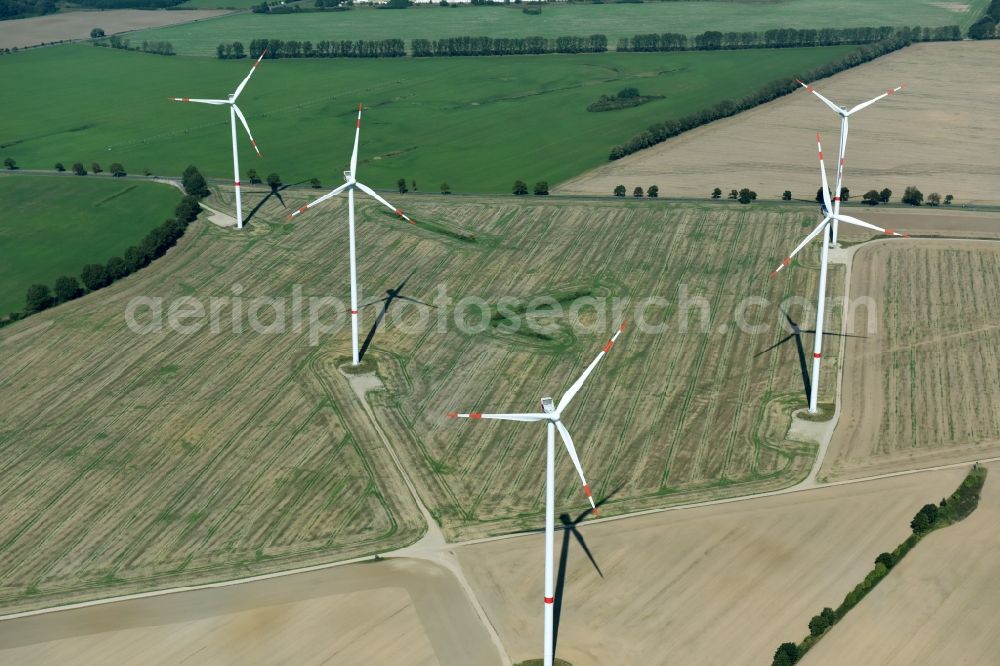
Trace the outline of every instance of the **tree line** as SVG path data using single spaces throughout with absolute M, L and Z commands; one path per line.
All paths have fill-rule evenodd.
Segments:
M 33 284 L 27 288 L 25 299 L 25 309 L 21 312 L 13 313 L 0 322 L 1 326 L 105 287 L 139 270 L 165 254 L 183 235 L 188 225 L 196 219 L 201 210 L 199 200 L 209 193 L 205 179 L 193 165 L 184 172 L 183 183 L 186 194 L 175 208 L 174 216 L 148 232 L 140 243 L 130 246 L 119 256 L 112 257 L 104 263 L 91 263 L 82 267 L 79 277 L 63 275 L 57 278 L 52 288 L 44 284 Z
M 411 40 L 411 53 L 413 57 L 508 55 L 519 55 L 561 53 L 587 53 L 607 51 L 607 39 L 605 35 L 596 34 L 587 36 L 566 36 L 554 38 L 537 37 L 515 38 L 496 38 L 481 36 L 454 37 L 436 40 L 422 39 Z M 403 39 L 323 41 L 317 42 L 258 38 L 250 42 L 248 52 L 242 42 L 220 43 L 215 50 L 219 59 L 238 59 L 267 50 L 266 58 L 337 58 L 402 57 L 407 55 L 405 43 Z
M 459 56 L 518 55 L 560 53 L 594 53 L 607 51 L 608 38 L 601 33 L 587 36 L 566 36 L 551 38 L 536 36 L 520 38 L 494 38 L 486 36 L 462 36 L 435 40 L 423 39 L 415 39 L 411 41 L 412 57 Z
M 926 41 L 953 41 L 962 39 L 961 31 L 957 25 L 930 28 L 918 27 L 893 28 L 888 26 L 874 27 L 807 29 L 774 29 L 761 32 L 729 32 L 709 31 L 693 36 L 678 33 L 648 34 L 637 34 L 630 38 L 621 38 L 618 42 L 616 51 L 623 52 L 676 51 L 693 50 L 715 50 L 805 47 L 875 43 L 898 35 L 909 42 Z
M 106 40 L 100 40 L 92 42 L 95 46 L 126 50 L 137 51 L 160 55 L 175 55 L 176 53 L 171 43 L 167 41 L 148 41 L 144 40 L 139 46 L 132 46 L 130 40 L 117 35 L 113 35 Z M 93 37 L 94 31 L 91 32 Z
M 1000 0 L 992 0 L 983 16 L 969 28 L 968 35 L 971 39 L 987 39 L 1000 38 L 1000 29 L 996 28 L 1000 20 Z
M 402 57 L 406 55 L 405 46 L 403 39 L 365 40 L 323 40 L 318 42 L 259 38 L 250 41 L 249 54 L 257 54 L 266 51 L 265 59 L 289 58 L 363 58 Z M 220 44 L 217 48 L 217 56 L 222 59 L 231 58 L 241 58 L 245 56 L 244 46 L 240 41 L 229 44 Z
M 829 629 L 846 616 L 905 556 L 925 536 L 931 532 L 962 520 L 972 513 L 978 505 L 987 472 L 986 468 L 976 463 L 957 490 L 949 497 L 942 499 L 939 504 L 926 504 L 916 514 L 910 524 L 911 534 L 891 552 L 883 552 L 875 558 L 873 570 L 849 592 L 837 609 L 825 608 L 808 622 L 809 634 L 801 643 L 788 642 L 780 644 L 774 655 L 771 666 L 793 666 L 818 642 Z
M 53 0 L 0 0 L 0 20 L 24 18 L 43 15 L 56 12 L 58 8 L 56 4 Z
M 642 132 L 633 136 L 623 144 L 614 146 L 610 152 L 609 159 L 613 161 L 666 140 L 681 133 L 716 120 L 727 117 L 793 92 L 799 87 L 793 78 L 770 82 L 740 100 L 723 100 L 712 107 L 681 117 L 652 125 Z M 827 77 L 907 46 L 911 41 L 898 34 L 888 39 L 863 46 L 839 59 L 822 65 L 800 75 L 801 79 L 811 81 Z

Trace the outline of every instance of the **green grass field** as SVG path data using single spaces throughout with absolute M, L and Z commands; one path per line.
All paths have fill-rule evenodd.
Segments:
M 287 183 L 319 176 L 325 185 L 337 184 L 350 156 L 357 104 L 365 103 L 359 174 L 372 187 L 393 188 L 398 178 L 416 179 L 419 189 L 436 191 L 444 180 L 457 192 L 509 192 L 514 180 L 559 182 L 606 162 L 609 149 L 654 122 L 682 116 L 727 98 L 738 98 L 768 81 L 789 77 L 847 53 L 851 47 L 661 54 L 626 54 L 385 60 L 266 60 L 239 101 L 265 157 L 257 158 L 240 130 L 241 170 L 255 168 L 263 175 L 277 171 Z M 75 45 L 29 51 L 0 59 L 0 80 L 20 93 L 5 100 L 5 121 L 0 129 L 0 155 L 14 157 L 22 167 L 48 169 L 56 161 L 118 161 L 135 172 L 148 168 L 161 175 L 176 175 L 193 162 L 209 176 L 232 178 L 228 118 L 225 108 L 169 102 L 168 96 L 219 97 L 234 89 L 248 70 L 248 62 L 165 57 Z M 627 85 L 638 87 L 642 94 L 665 97 L 629 110 L 587 113 L 586 105 Z
M 0 263 L 0 317 L 23 308 L 26 288 L 35 282 L 51 285 L 61 275 L 79 276 L 80 270 L 86 263 L 103 263 L 143 237 L 151 229 L 171 216 L 181 194 L 172 187 L 152 183 L 91 177 L 51 177 L 11 176 L 0 178 L 0 199 L 4 212 L 0 228 L 0 244 L 5 259 Z
M 957 24 L 966 29 L 982 12 L 989 0 L 974 0 L 953 5 L 968 8 L 965 12 L 948 9 L 949 4 L 932 0 L 813 0 L 741 1 L 694 0 L 679 2 L 647 2 L 639 4 L 584 4 L 544 5 L 541 16 L 523 14 L 520 6 L 456 7 L 421 6 L 405 10 L 357 8 L 347 12 L 309 13 L 294 15 L 245 14 L 187 25 L 159 28 L 136 34 L 134 39 L 169 40 L 181 55 L 214 55 L 218 42 L 242 41 L 246 44 L 253 38 L 273 38 L 317 41 L 322 40 L 402 38 L 437 38 L 466 35 L 508 37 L 606 34 L 612 47 L 618 38 L 638 33 L 665 32 L 696 34 L 709 30 L 730 31 L 752 31 L 782 28 L 859 27 L 890 25 L 939 26 Z M 230 0 L 195 0 L 198 4 L 183 5 L 201 8 L 229 5 Z

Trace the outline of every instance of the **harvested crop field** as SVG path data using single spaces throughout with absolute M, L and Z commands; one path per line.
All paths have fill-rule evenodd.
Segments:
M 1000 532 L 996 529 L 1000 516 L 1000 465 L 991 464 L 979 506 L 973 514 L 960 523 L 934 533 L 925 539 L 842 621 L 800 662 L 805 666 L 820 666 L 850 663 L 879 664 L 885 666 L 935 666 L 941 664 L 993 664 L 1000 653 L 1000 635 L 996 630 L 996 618 L 1000 612 Z
M 900 243 L 880 242 L 857 249 L 853 262 L 852 298 L 870 296 L 874 301 L 878 335 L 868 338 L 846 340 L 842 413 L 819 478 L 838 479 L 986 457 L 1000 453 L 1000 372 L 997 354 L 1000 347 L 1000 329 L 994 316 L 1000 307 L 1000 243 L 992 241 L 916 240 Z M 859 308 L 854 330 L 866 330 L 868 313 Z
M 571 536 L 560 615 L 557 655 L 577 666 L 619 664 L 768 664 L 780 642 L 798 640 L 808 633 L 807 622 L 825 606 L 836 606 L 870 568 L 877 554 L 893 547 L 909 533 L 909 521 L 920 506 L 953 491 L 967 470 L 955 469 L 866 482 L 583 526 L 579 530 L 603 575 L 603 579 Z M 541 644 L 543 536 L 538 535 L 461 547 L 456 551 L 468 578 L 514 661 L 539 656 Z M 557 532 L 557 559 L 564 536 Z
M 350 352 L 344 305 L 325 304 L 320 321 L 342 324 L 328 333 L 294 322 L 294 296 L 346 298 L 345 203 L 330 204 L 288 225 L 279 198 L 268 196 L 243 234 L 198 221 L 176 249 L 148 269 L 100 291 L 0 330 L 0 402 L 6 406 L 1 438 L 0 497 L 9 510 L 0 532 L 0 606 L 16 609 L 281 569 L 387 550 L 416 539 L 424 525 L 364 410 L 337 367 Z M 785 441 L 790 409 L 805 402 L 793 344 L 760 354 L 786 334 L 775 306 L 788 298 L 791 315 L 805 319 L 816 281 L 814 253 L 779 281 L 767 277 L 795 235 L 813 216 L 763 208 L 677 205 L 659 203 L 408 197 L 399 202 L 421 223 L 413 228 L 364 202 L 359 209 L 359 271 L 364 303 L 405 282 L 402 294 L 439 305 L 437 310 L 397 301 L 373 336 L 369 355 L 388 390 L 369 395 L 379 422 L 429 508 L 451 538 L 537 527 L 541 523 L 543 433 L 513 424 L 450 421 L 448 410 L 532 410 L 541 395 L 565 391 L 624 316 L 646 297 L 660 297 L 632 325 L 566 416 L 597 496 L 615 493 L 608 513 L 784 487 L 806 476 L 816 444 Z M 522 304 L 549 295 L 563 311 L 541 308 L 535 329 L 508 330 L 515 319 L 490 317 L 503 296 Z M 586 501 L 568 460 L 559 460 L 560 503 L 581 508 Z M 137 328 L 126 325 L 127 306 L 135 297 L 162 298 L 159 319 L 148 301 L 133 312 Z M 739 306 L 750 295 L 764 297 L 742 314 L 760 329 L 742 333 Z M 363 310 L 362 337 L 370 330 L 378 305 Z M 300 206 L 306 193 L 284 192 L 285 205 Z M 249 192 L 244 204 L 254 207 L 265 194 Z M 215 323 L 205 314 L 219 302 Z M 204 317 L 189 317 L 200 301 Z
M 102 28 L 107 35 L 149 28 L 153 28 L 192 22 L 221 15 L 228 12 L 213 10 L 193 10 L 181 11 L 125 9 L 116 10 L 63 12 L 44 16 L 13 20 L 0 21 L 0 48 L 22 48 L 66 40 L 78 40 L 89 39 L 92 28 Z
M 402 664 L 425 666 L 440 664 L 500 664 L 498 653 L 459 584 L 446 570 L 424 561 L 395 559 L 376 563 L 362 563 L 234 586 L 186 592 L 0 621 L 0 660 L 6 663 L 59 664 L 140 663 L 144 664 L 219 663 L 371 664 Z
M 1000 71 L 994 66 L 1000 57 L 1000 41 L 924 44 L 915 45 L 816 83 L 819 91 L 835 102 L 849 106 L 873 97 L 890 87 L 906 82 L 908 89 L 852 116 L 846 160 L 845 184 L 856 197 L 871 189 L 891 188 L 896 202 L 907 185 L 916 185 L 925 193 L 954 194 L 957 203 L 1000 202 L 1000 115 L 995 112 L 996 99 L 1000 98 Z M 748 187 L 764 198 L 777 199 L 786 188 L 797 198 L 812 199 L 818 187 L 814 134 L 822 131 L 827 154 L 836 152 L 839 118 L 819 100 L 803 90 L 731 118 L 704 126 L 563 183 L 555 192 L 609 194 L 618 183 L 629 189 L 658 184 L 662 196 L 707 197 L 715 186 L 725 190 Z

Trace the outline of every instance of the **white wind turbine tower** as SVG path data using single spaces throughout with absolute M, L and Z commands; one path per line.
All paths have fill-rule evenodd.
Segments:
M 554 562 L 553 552 L 554 542 L 555 492 L 555 431 L 558 430 L 570 458 L 580 478 L 595 515 L 599 515 L 599 509 L 595 504 L 570 434 L 561 420 L 562 413 L 582 387 L 585 381 L 600 361 L 611 349 L 620 334 L 624 331 L 626 323 L 624 321 L 584 372 L 571 386 L 555 406 L 551 397 L 541 398 L 543 413 L 511 413 L 507 414 L 465 413 L 452 412 L 447 415 L 452 418 L 490 419 L 527 422 L 547 421 L 546 478 L 545 546 L 544 579 L 544 635 L 543 658 L 544 666 L 553 666 L 553 620 L 554 596 L 553 578 Z
M 248 75 L 244 78 L 235 91 L 224 100 L 212 99 L 179 98 L 175 97 L 167 98 L 174 101 L 199 103 L 213 105 L 228 105 L 230 109 L 230 117 L 234 174 L 234 180 L 236 215 L 237 228 L 242 229 L 243 223 L 241 200 L 241 188 L 237 144 L 237 133 L 236 122 L 237 116 L 243 125 L 258 156 L 261 154 L 251 133 L 246 119 L 236 104 L 237 99 L 245 87 L 266 53 L 266 49 L 253 65 Z
M 356 175 L 362 108 L 359 103 L 355 139 L 349 170 L 343 172 L 345 183 L 327 194 L 300 208 L 291 214 L 290 218 L 305 212 L 316 205 L 337 195 L 346 190 L 348 194 L 349 234 L 349 253 L 351 293 L 352 355 L 353 365 L 357 366 L 360 362 L 359 355 L 358 332 L 359 325 L 358 316 L 355 235 L 355 223 L 354 190 L 358 189 L 367 194 L 395 212 L 395 214 L 413 224 L 416 223 L 400 210 L 392 205 L 366 185 L 357 181 Z
M 838 106 L 822 95 L 811 85 L 797 79 L 795 80 L 809 92 L 813 94 L 840 116 L 841 120 L 838 161 L 836 171 L 835 186 L 832 209 L 834 216 L 839 214 L 841 199 L 841 191 L 843 180 L 843 172 L 848 132 L 849 117 L 855 113 L 905 88 L 905 84 L 889 89 L 884 93 L 870 100 L 861 103 L 849 109 Z M 838 220 L 834 217 L 832 228 L 832 244 L 836 247 L 838 240 Z
M 876 226 L 853 217 L 832 212 L 832 208 L 819 133 L 816 137 L 820 164 L 823 204 L 821 208 L 824 218 L 819 224 L 783 261 L 772 273 L 772 278 L 785 267 L 790 265 L 792 258 L 817 236 L 823 233 L 824 241 L 821 246 L 820 273 L 818 290 L 812 371 L 810 385 L 809 412 L 814 414 L 817 410 L 824 320 L 827 269 L 830 241 L 829 237 L 832 230 L 832 222 L 838 221 L 878 231 L 891 236 L 905 236 L 899 233 Z

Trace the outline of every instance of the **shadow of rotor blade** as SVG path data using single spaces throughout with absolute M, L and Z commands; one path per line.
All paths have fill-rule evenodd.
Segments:
M 796 346 L 800 367 L 800 372 L 802 377 L 804 390 L 807 403 L 809 402 L 811 394 L 811 381 L 805 353 L 802 341 L 801 334 L 795 334 L 793 337 L 795 338 Z
M 603 574 L 586 542 L 575 525 L 568 529 L 574 536 L 584 551 L 593 566 L 601 578 L 604 578 Z
M 287 206 L 284 201 L 283 198 L 280 193 L 279 189 L 272 190 L 272 192 L 282 205 L 283 207 L 287 208 Z
M 563 523 L 563 538 L 561 546 L 560 557 L 554 593 L 553 624 L 553 655 L 555 653 L 558 642 L 558 637 L 566 572 L 569 552 L 569 532 L 573 530 L 573 524 L 569 515 L 564 513 L 559 516 L 559 520 Z
M 399 295 L 397 291 L 396 298 L 406 301 L 432 308 L 437 308 L 437 306 L 421 301 L 417 299 L 406 296 Z
M 257 213 L 261 208 L 274 193 L 272 192 L 266 195 L 263 199 L 261 199 L 247 215 L 244 219 L 244 223 L 249 222 Z
M 794 333 L 794 331 L 799 330 L 798 323 L 794 321 L 786 310 L 780 306 L 778 306 L 779 311 L 780 311 L 786 320 L 789 326 L 790 332 Z
M 847 338 L 868 339 L 868 336 L 858 335 L 852 334 L 848 334 L 833 332 L 824 332 L 823 335 L 825 337 L 842 337 Z M 809 330 L 802 330 L 801 333 L 815 334 L 815 329 Z
M 792 338 L 795 337 L 795 333 L 790 334 L 773 345 L 761 351 L 754 355 L 754 358 L 764 354 L 773 350 L 780 346 Z
M 365 339 L 359 351 L 359 361 L 363 358 L 372 342 L 374 337 L 394 298 L 392 295 L 382 300 L 385 301 L 371 328 L 367 334 Z

